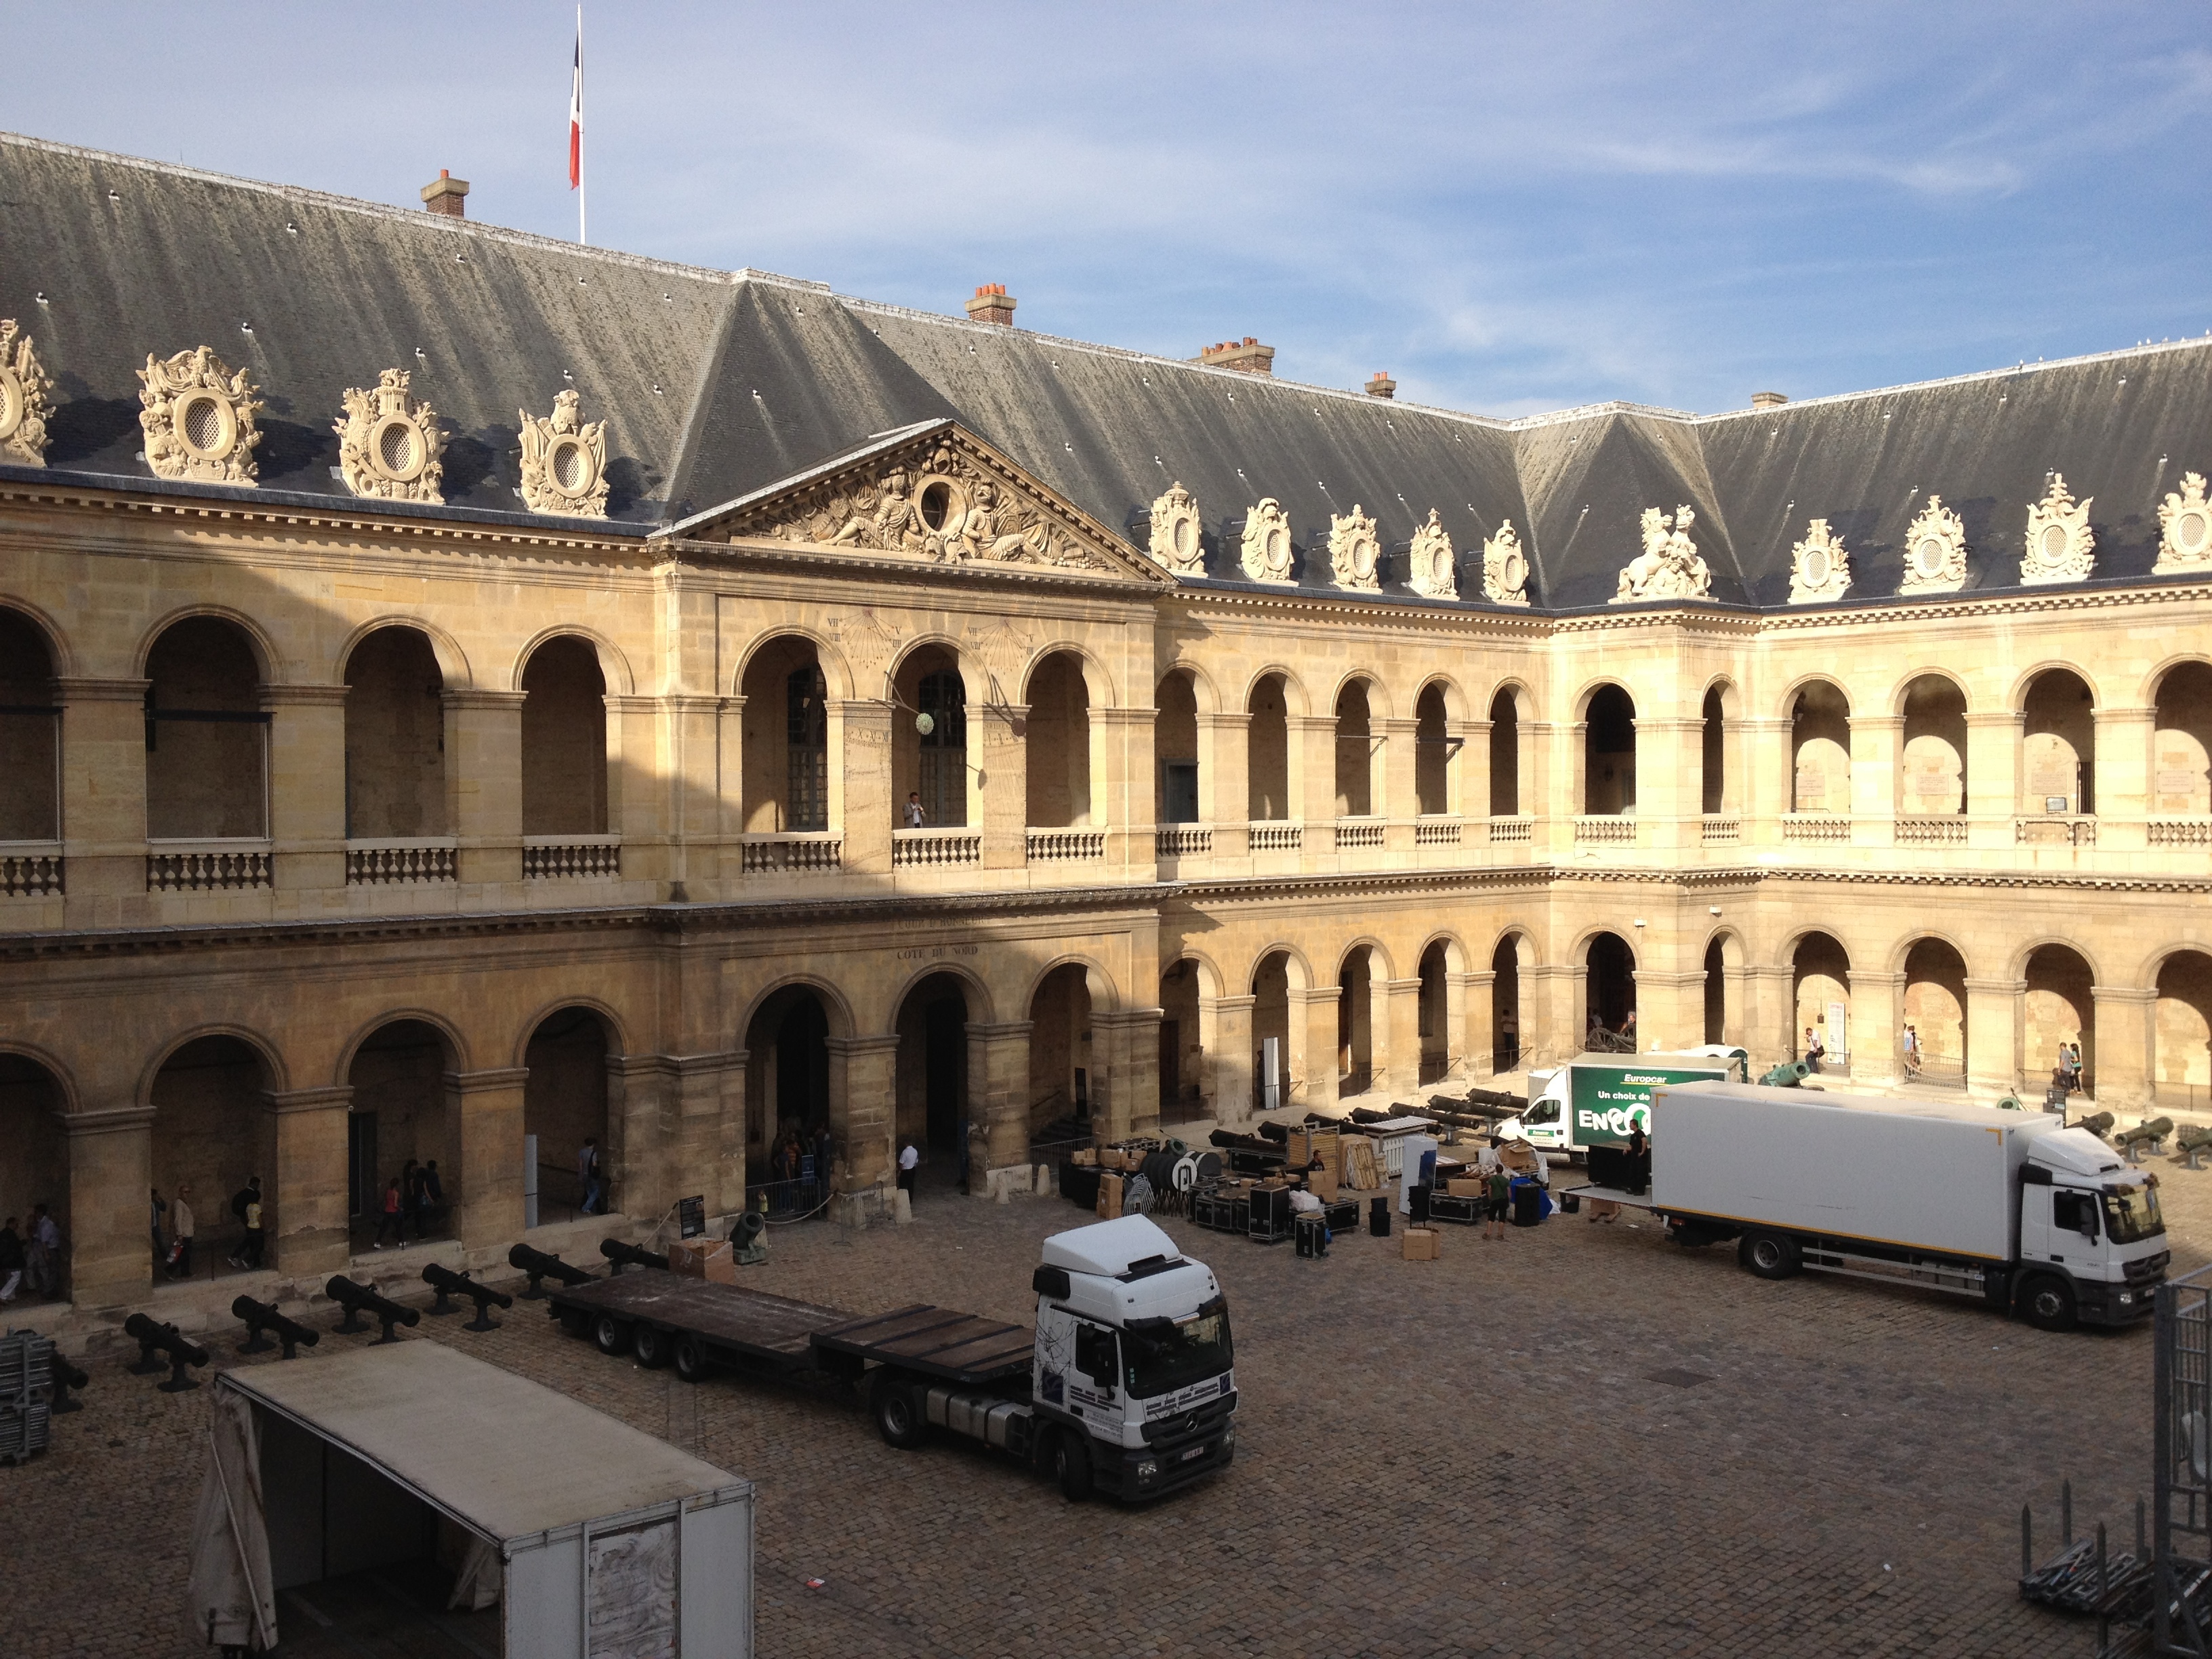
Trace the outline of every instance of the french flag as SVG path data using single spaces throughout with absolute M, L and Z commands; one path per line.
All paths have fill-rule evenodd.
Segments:
M 583 106 L 581 55 L 581 6 L 578 9 L 570 109 L 568 175 L 572 189 L 580 189 Z

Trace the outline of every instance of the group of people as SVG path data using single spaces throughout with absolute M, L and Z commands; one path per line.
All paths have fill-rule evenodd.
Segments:
M 399 1175 L 388 1180 L 381 1195 L 373 1249 L 382 1249 L 388 1236 L 394 1248 L 403 1248 L 406 1241 L 406 1228 L 411 1219 L 417 1241 L 426 1238 L 442 1217 L 446 1200 L 435 1158 L 422 1165 L 412 1158 L 406 1160 Z
M 58 1225 L 45 1203 L 34 1205 L 27 1231 L 19 1231 L 19 1217 L 9 1215 L 0 1227 L 0 1304 L 10 1304 L 24 1290 L 33 1300 L 52 1299 L 60 1290 L 61 1238 Z
M 2051 1089 L 2062 1097 L 2081 1091 L 2082 1087 L 2083 1063 L 2079 1042 L 2063 1042 L 2058 1048 L 2057 1060 L 2051 1075 Z

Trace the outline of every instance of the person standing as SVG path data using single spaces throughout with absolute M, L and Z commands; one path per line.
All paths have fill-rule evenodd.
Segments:
M 381 1249 L 387 1232 L 391 1237 L 395 1248 L 403 1248 L 404 1243 L 403 1202 L 400 1179 L 395 1176 L 388 1181 L 382 1197 L 377 1235 L 372 1244 L 372 1249 Z
M 250 1270 L 258 1271 L 263 1267 L 265 1243 L 264 1226 L 264 1206 L 258 1176 L 251 1185 L 248 1201 L 242 1218 L 245 1229 L 239 1264 Z
M 1909 1023 L 1904 1028 L 1903 1051 L 1905 1076 L 1908 1082 L 1917 1080 L 1920 1074 L 1921 1050 L 1916 1028 Z
M 188 1201 L 190 1190 L 189 1185 L 179 1185 L 169 1207 L 173 1261 L 170 1276 L 176 1279 L 190 1279 L 192 1273 L 191 1252 L 196 1229 L 196 1219 Z
M 910 1199 L 915 1191 L 915 1174 L 919 1161 L 918 1149 L 910 1140 L 902 1148 L 898 1157 L 896 1182 L 900 1189 L 908 1194 Z
M 1805 1059 L 1809 1071 L 1816 1075 L 1821 1071 L 1821 1062 L 1825 1056 L 1825 1047 L 1819 1035 L 1817 1027 L 1807 1027 L 1806 1031 Z
M 583 1195 L 582 1214 L 600 1213 L 599 1182 L 599 1155 L 595 1137 L 587 1137 L 580 1147 L 578 1158 L 578 1175 Z
M 927 827 L 927 818 L 917 792 L 910 792 L 902 812 L 902 823 L 905 828 L 917 830 Z
M 230 1202 L 230 1209 L 241 1230 L 241 1241 L 239 1249 L 228 1258 L 230 1265 L 241 1268 L 246 1266 L 245 1242 L 242 1234 L 249 1225 L 246 1217 L 249 1207 L 258 1203 L 260 1197 L 260 1177 L 254 1176 L 250 1178 L 248 1183 L 234 1195 Z
M 24 1241 L 17 1231 L 18 1218 L 9 1215 L 0 1227 L 0 1304 L 9 1304 L 15 1298 L 25 1272 L 26 1253 Z
M 1510 1179 L 1503 1163 L 1490 1164 L 1486 1178 L 1487 1188 L 1486 1216 L 1484 1235 L 1485 1239 L 1505 1239 L 1510 1198 Z
M 43 1300 L 56 1297 L 60 1285 L 61 1242 L 59 1230 L 46 1205 L 41 1202 L 33 1207 L 26 1239 L 27 1285 L 32 1295 Z

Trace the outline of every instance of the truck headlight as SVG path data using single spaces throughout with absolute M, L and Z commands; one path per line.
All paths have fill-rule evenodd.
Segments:
M 1157 1459 L 1148 1458 L 1139 1462 L 1136 1467 L 1136 1477 L 1140 1483 L 1149 1482 L 1157 1479 L 1159 1473 L 1159 1465 Z
M 1233 1421 L 1224 1429 L 1221 1442 L 1222 1451 L 1225 1454 L 1233 1449 L 1236 1437 L 1236 1432 Z
M 2133 1292 L 2128 1291 L 2121 1291 L 2118 1296 L 2118 1302 L 2123 1304 L 2131 1304 L 2134 1299 Z

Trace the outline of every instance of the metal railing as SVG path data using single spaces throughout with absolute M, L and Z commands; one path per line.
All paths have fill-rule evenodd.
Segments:
M 1030 829 L 1025 831 L 1025 855 L 1029 862 L 1091 861 L 1103 859 L 1107 832 L 1103 829 Z
M 271 886 L 271 853 L 267 841 L 168 844 L 153 842 L 147 860 L 147 888 L 151 892 L 206 891 L 263 889 Z
M 797 832 L 747 836 L 741 842 L 741 870 L 744 874 L 833 872 L 842 865 L 842 834 L 836 832 Z
M 457 880 L 457 854 L 454 838 L 439 837 L 367 841 L 349 839 L 345 854 L 345 879 L 348 885 L 387 885 L 447 883 Z
M 38 897 L 58 896 L 64 892 L 64 860 L 58 842 L 0 845 L 0 897 Z
M 1916 1056 L 1910 1054 L 1899 1046 L 1899 1057 L 1901 1074 L 1906 1082 L 1924 1084 L 1935 1086 L 1965 1088 L 1967 1081 L 1966 1062 L 1964 1056 L 1936 1055 L 1923 1053 Z
M 919 867 L 973 865 L 980 862 L 981 831 L 970 830 L 915 830 L 893 831 L 892 861 L 894 867 Z
M 621 837 L 611 835 L 554 836 L 525 836 L 523 846 L 523 873 L 527 879 L 598 878 L 620 876 Z

